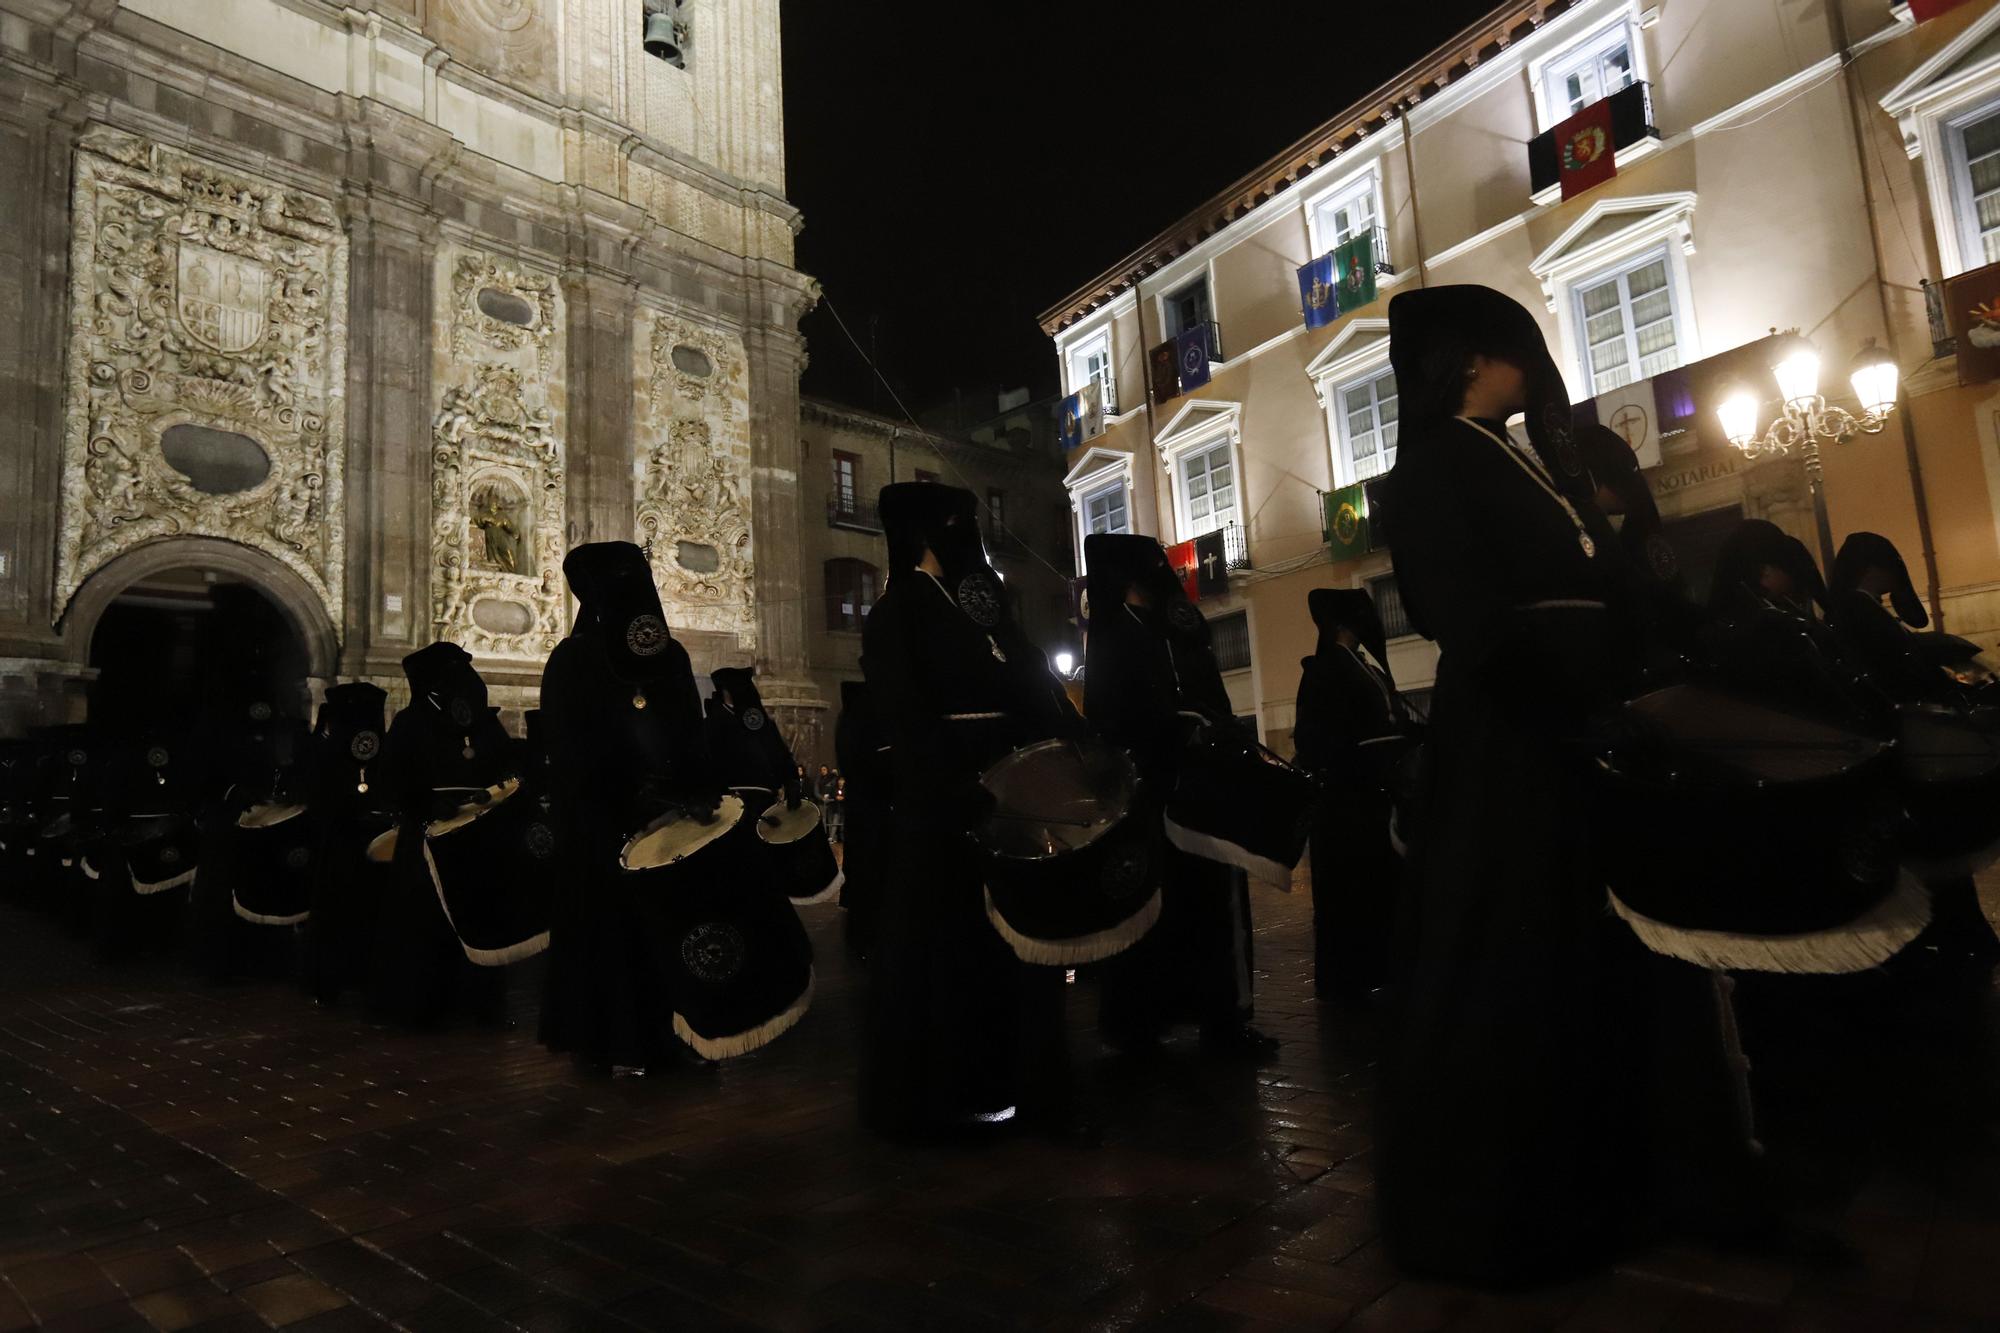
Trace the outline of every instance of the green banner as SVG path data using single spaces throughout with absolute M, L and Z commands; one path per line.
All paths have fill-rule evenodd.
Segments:
M 1364 231 L 1338 246 L 1333 250 L 1335 279 L 1339 311 L 1343 315 L 1374 302 L 1377 298 L 1377 274 L 1372 231 Z
M 1367 497 L 1364 486 L 1358 483 L 1324 495 L 1324 527 L 1331 557 L 1336 561 L 1355 558 L 1368 553 L 1371 547 Z

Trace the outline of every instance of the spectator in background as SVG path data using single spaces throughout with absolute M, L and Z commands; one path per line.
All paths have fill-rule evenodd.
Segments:
M 837 845 L 843 842 L 845 820 L 846 782 L 844 778 L 839 777 L 836 770 L 834 776 L 834 788 L 833 795 L 823 811 L 823 816 L 826 820 L 831 841 Z

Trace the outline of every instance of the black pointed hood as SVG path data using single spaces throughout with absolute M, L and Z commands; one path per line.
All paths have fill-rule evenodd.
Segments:
M 1760 578 L 1764 566 L 1775 566 L 1789 573 L 1802 611 L 1809 601 L 1824 606 L 1827 590 L 1822 576 L 1805 545 L 1767 520 L 1744 520 L 1727 538 L 1718 556 L 1709 602 L 1711 613 L 1726 616 L 1739 609 L 1745 596 L 1761 599 Z
M 1093 624 L 1119 612 L 1130 589 L 1137 587 L 1148 596 L 1152 604 L 1147 609 L 1131 608 L 1139 618 L 1165 632 L 1206 641 L 1207 625 L 1198 608 L 1189 600 L 1184 586 L 1159 542 L 1152 537 L 1136 534 L 1092 534 L 1086 537 L 1084 550 Z
M 891 580 L 918 563 L 926 546 L 939 560 L 939 584 L 972 622 L 990 634 L 1011 619 L 1003 582 L 987 560 L 977 518 L 978 499 L 971 491 L 930 482 L 894 483 L 880 491 L 878 506 L 890 548 Z
M 564 561 L 564 576 L 581 607 L 574 633 L 588 635 L 597 639 L 616 678 L 627 684 L 644 684 L 691 670 L 684 649 L 673 639 L 646 554 L 636 544 L 620 541 L 583 544 L 570 550 Z
M 1924 629 L 1929 623 L 1928 612 L 1916 591 L 1906 565 L 1895 545 L 1887 538 L 1873 532 L 1854 532 L 1845 539 L 1836 558 L 1829 582 L 1833 592 L 1856 591 L 1869 568 L 1881 568 L 1894 579 L 1889 598 L 1899 620 L 1913 629 Z
M 756 685 L 754 667 L 723 667 L 710 672 L 710 679 L 717 693 L 712 697 L 719 705 L 721 692 L 727 690 L 736 710 L 740 716 L 752 708 L 762 710 L 761 697 Z
M 1563 377 L 1550 352 L 1538 321 L 1525 306 L 1496 290 L 1475 284 L 1422 288 L 1398 294 L 1389 303 L 1391 365 L 1396 376 L 1403 437 L 1407 439 L 1456 414 L 1463 396 L 1467 364 L 1475 353 L 1510 362 L 1522 371 L 1526 387 L 1525 415 L 1529 440 L 1546 467 L 1568 489 L 1582 489 L 1583 472 L 1572 441 L 1572 413 Z
M 459 731 L 468 732 L 485 716 L 488 706 L 486 685 L 474 666 L 470 654 L 455 644 L 439 640 L 404 658 L 401 665 L 411 688 L 413 704 L 425 704 L 438 710 Z
M 1386 645 L 1386 633 L 1371 595 L 1364 589 L 1317 588 L 1308 592 L 1308 607 L 1310 615 L 1319 632 L 1318 654 L 1324 655 L 1334 647 L 1334 632 L 1343 627 L 1353 632 L 1386 676 L 1390 673 Z
M 357 764 L 373 763 L 380 754 L 386 729 L 386 691 L 368 682 L 348 682 L 328 688 L 320 709 L 316 736 L 322 746 L 329 747 L 336 757 L 343 755 Z
M 1626 525 L 1641 524 L 1649 531 L 1658 527 L 1660 520 L 1656 504 L 1644 479 L 1637 456 L 1624 438 L 1610 428 L 1600 424 L 1583 427 L 1574 437 L 1578 457 L 1595 485 L 1613 491 L 1624 507 Z

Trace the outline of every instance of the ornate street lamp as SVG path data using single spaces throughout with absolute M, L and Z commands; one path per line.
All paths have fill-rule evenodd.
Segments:
M 1741 385 L 1726 393 L 1717 410 L 1726 438 L 1749 459 L 1785 456 L 1798 449 L 1803 458 L 1813 501 L 1823 567 L 1830 574 L 1835 556 L 1826 505 L 1820 447 L 1823 442 L 1845 444 L 1859 435 L 1881 434 L 1897 404 L 1899 370 L 1893 358 L 1869 339 L 1853 363 L 1849 376 L 1860 411 L 1859 415 L 1829 401 L 1819 392 L 1820 356 L 1813 344 L 1795 331 L 1779 339 L 1771 368 L 1782 398 L 1778 415 L 1760 434 L 1758 427 L 1762 405 L 1754 392 Z

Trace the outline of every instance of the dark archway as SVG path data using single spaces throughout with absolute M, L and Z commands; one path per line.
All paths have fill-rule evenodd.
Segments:
M 161 725 L 182 726 L 192 722 L 209 728 L 235 716 L 246 693 L 278 700 L 282 711 L 304 718 L 309 700 L 307 649 L 280 608 L 258 589 L 210 570 L 183 568 L 152 575 L 125 587 L 98 617 L 89 647 L 89 720 L 110 731 L 134 733 Z

